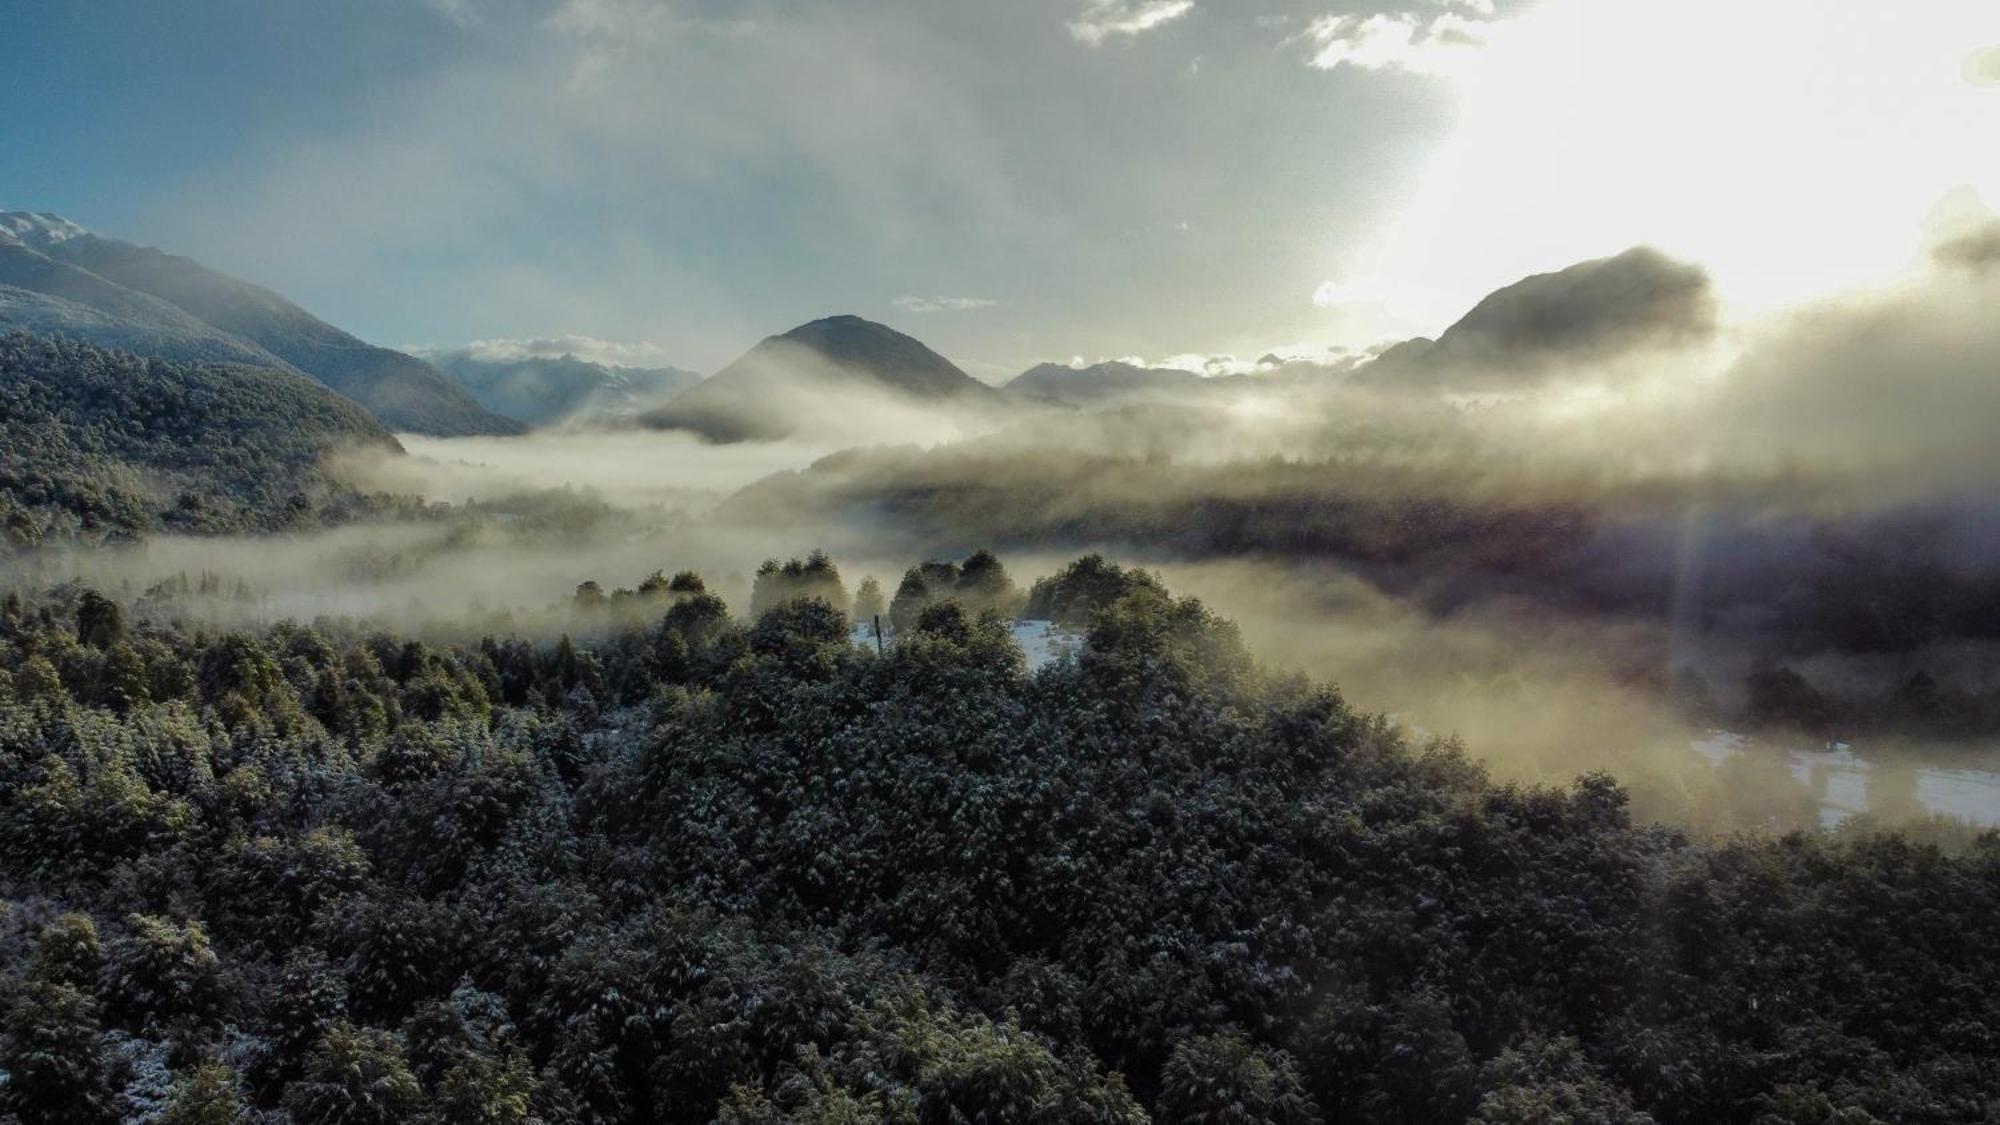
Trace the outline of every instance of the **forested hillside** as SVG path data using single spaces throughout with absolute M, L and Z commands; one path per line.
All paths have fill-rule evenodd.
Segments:
M 1094 561 L 1035 585 L 1036 607 L 1088 625 L 1082 654 L 1029 673 L 1003 622 L 938 592 L 885 654 L 850 644 L 848 618 L 817 597 L 778 601 L 754 622 L 737 621 L 693 574 L 577 600 L 586 628 L 553 643 L 503 637 L 445 646 L 333 621 L 226 633 L 192 624 L 184 584 L 166 583 L 126 606 L 72 587 L 0 603 L 0 849 L 4 848 L 2 1096 L 19 1121 L 101 1120 L 361 1122 L 1460 1122 L 1933 1122 L 1990 1120 L 2000 1079 L 2000 850 L 1989 837 L 1961 856 L 1891 836 L 1746 838 L 1710 844 L 1631 824 L 1620 788 L 1598 775 L 1561 789 L 1497 786 L 1450 744 L 1411 746 L 1326 687 L 1262 672 L 1226 623 L 1147 576 Z
M 396 441 L 358 406 L 304 377 L 267 368 L 146 358 L 69 341 L 9 333 L 0 342 L 0 552 L 65 538 L 85 542 L 158 530 L 207 533 L 314 526 L 378 504 L 328 479 L 321 461 L 334 449 L 358 444 L 394 447 Z
M 223 331 L 250 340 L 366 407 L 374 416 L 397 429 L 444 435 L 519 432 L 518 425 L 483 411 L 465 391 L 428 364 L 404 353 L 371 345 L 319 319 L 278 293 L 204 267 L 191 259 L 111 239 L 90 236 L 65 240 L 48 252 L 131 289 L 165 300 Z
M 0 325 L 41 334 L 63 333 L 69 337 L 170 359 L 233 362 L 283 368 L 286 363 L 254 343 L 218 330 L 168 302 L 120 286 L 82 268 L 49 257 L 24 244 L 0 220 Z
M 101 236 L 51 213 L 0 212 L 0 328 L 52 333 L 174 360 L 218 360 L 276 367 L 306 374 L 363 405 L 387 427 L 429 434 L 500 434 L 520 432 L 520 424 L 484 411 L 463 389 L 421 359 L 367 343 L 313 315 L 276 292 L 212 270 L 191 259 Z

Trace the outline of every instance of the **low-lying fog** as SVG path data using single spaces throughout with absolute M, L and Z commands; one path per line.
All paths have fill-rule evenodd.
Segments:
M 1416 737 L 1453 736 L 1503 777 L 1559 782 L 1591 769 L 1609 769 L 1632 789 L 1638 813 L 1729 828 L 1811 820 L 1793 780 L 1810 784 L 1811 761 L 1704 758 L 1692 748 L 1713 741 L 1713 732 L 1677 709 L 1666 690 L 1672 636 L 1655 622 L 1582 618 L 1500 601 L 1441 618 L 1338 567 L 1235 560 L 1160 564 L 1153 567 L 1175 592 L 1195 596 L 1240 625 L 1247 644 L 1265 664 L 1333 682 L 1360 708 L 1390 714 Z M 463 640 L 493 628 L 549 637 L 582 626 L 570 613 L 571 592 L 583 580 L 630 587 L 655 570 L 698 569 L 740 611 L 747 605 L 750 577 L 764 557 L 800 554 L 811 547 L 774 529 L 766 538 L 726 534 L 689 516 L 607 510 L 542 530 L 536 513 L 510 520 L 448 519 L 435 524 L 341 528 L 311 535 L 220 540 L 165 538 L 125 549 L 46 560 L 32 580 L 39 584 L 73 578 L 135 596 L 160 576 L 210 574 L 221 579 L 226 594 L 206 607 L 219 623 L 326 616 L 373 618 L 400 632 Z M 1927 768 L 1922 801 L 1893 804 L 1854 800 L 1852 759 L 1826 759 L 1821 766 L 1850 781 L 1825 807 L 1874 812 L 1893 820 L 1936 810 L 1986 825 L 2000 820 L 2000 744 L 1859 745 L 1864 768 L 1890 758 Z M 890 590 L 911 558 L 853 556 L 837 559 L 850 588 L 872 573 Z M 1004 557 L 1021 586 L 1064 565 L 1075 553 L 1021 552 Z M 1780 737 L 1768 747 L 1774 753 L 1816 744 Z M 248 601 L 229 594 L 239 581 L 250 587 Z
M 623 508 L 663 508 L 706 511 L 737 490 L 773 473 L 801 466 L 842 448 L 831 442 L 709 444 L 687 433 L 638 430 L 556 430 L 519 437 L 439 438 L 413 434 L 397 435 L 408 455 L 391 459 L 362 453 L 342 459 L 337 466 L 343 476 L 364 489 L 419 496 L 438 503 L 489 502 L 551 488 L 579 489 Z
M 1413 732 L 1456 736 L 1503 775 L 1555 780 L 1603 767 L 1630 783 L 1641 811 L 1673 816 L 1708 807 L 1710 827 L 1744 826 L 1800 795 L 1782 755 L 1699 755 L 1690 744 L 1715 739 L 1676 693 L 1679 677 L 1696 672 L 1725 706 L 1751 666 L 1776 654 L 1823 685 L 1934 674 L 1966 694 L 2000 691 L 1999 637 L 1974 630 L 1908 641 L 1835 642 L 1763 607 L 1811 587 L 1803 620 L 1829 637 L 1853 635 L 1853 622 L 1819 617 L 1880 595 L 1869 583 L 1902 566 L 1916 588 L 1972 591 L 1933 615 L 1979 618 L 2000 573 L 1999 464 L 1989 429 L 2000 412 L 2000 255 L 1962 238 L 1944 241 L 1907 278 L 1751 325 L 1683 300 L 1646 312 L 1678 319 L 1593 334 L 1558 316 L 1444 337 L 1429 359 L 1404 368 L 1394 356 L 1351 372 L 1298 372 L 1162 402 L 1122 401 L 1085 413 L 1037 406 L 983 424 L 860 399 L 822 403 L 828 424 L 791 440 L 714 445 L 671 431 L 558 429 L 516 438 L 404 438 L 405 456 L 351 455 L 335 468 L 361 488 L 421 496 L 441 506 L 431 519 L 269 539 L 159 539 L 129 548 L 38 557 L 17 581 L 78 579 L 135 594 L 170 574 L 213 574 L 254 591 L 214 612 L 255 617 L 380 616 L 400 630 L 451 636 L 497 627 L 548 635 L 573 627 L 566 605 L 579 582 L 630 588 L 655 571 L 698 570 L 741 611 L 757 564 L 826 547 L 851 588 L 871 573 L 890 591 L 911 563 L 993 546 L 1022 587 L 1090 549 L 1148 568 L 1237 623 L 1260 660 L 1336 683 L 1361 708 L 1394 714 Z M 1917 741 L 1896 752 L 1978 770 L 2000 765 L 2000 750 L 1973 738 L 1939 750 Z M 1957 787 L 1996 798 L 1930 806 L 2000 824 L 2000 788 Z M 1888 601 L 1868 611 L 1895 628 L 1915 611 Z

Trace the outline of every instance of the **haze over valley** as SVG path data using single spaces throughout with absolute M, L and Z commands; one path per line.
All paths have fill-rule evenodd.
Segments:
M 1923 0 L 1908 13 L 1779 0 L 1750 12 L 1708 0 L 1255 0 L 796 3 L 689 0 L 404 0 L 349 9 L 197 3 L 182 16 L 53 2 L 23 15 L 0 92 L 20 108 L 0 157 L 0 843 L 0 1122 L 1445 1122 L 1952 1122 L 2000 1115 L 2000 490 L 1999 12 L 1971 0 Z

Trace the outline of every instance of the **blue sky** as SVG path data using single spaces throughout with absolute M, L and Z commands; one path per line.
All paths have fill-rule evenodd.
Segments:
M 909 330 L 984 378 L 1000 378 L 1042 359 L 1307 351 L 1439 326 L 1474 297 L 1526 273 L 1652 240 L 1747 282 L 1846 277 L 1907 253 L 1925 206 L 1953 188 L 1995 189 L 1991 138 L 2000 82 L 1958 61 L 2000 40 L 1991 0 L 1920 0 L 1925 20 L 1858 7 L 1839 20 L 1819 20 L 1813 0 L 1771 0 L 1746 10 L 1720 0 L 431 0 L 25 0 L 8 10 L 0 207 L 56 211 L 103 232 L 185 254 L 273 287 L 365 338 L 398 345 L 573 334 L 648 346 L 661 362 L 712 370 L 762 336 L 822 314 L 853 311 Z

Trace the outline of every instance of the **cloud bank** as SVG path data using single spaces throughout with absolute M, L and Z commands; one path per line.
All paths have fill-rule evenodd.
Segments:
M 975 310 L 992 307 L 1000 303 L 995 299 L 975 297 L 927 296 L 905 295 L 896 297 L 892 302 L 897 308 L 914 313 L 928 313 Z
M 1131 37 L 1152 30 L 1184 16 L 1194 8 L 1194 0 L 1087 0 L 1084 11 L 1067 25 L 1071 34 L 1080 42 L 1092 47 L 1101 46 L 1107 39 L 1118 36 Z
M 1314 48 L 1309 64 L 1322 71 L 1352 66 L 1368 70 L 1399 70 L 1417 74 L 1437 75 L 1449 72 L 1462 58 L 1486 44 L 1484 22 L 1454 11 L 1423 13 L 1378 13 L 1366 16 L 1329 14 L 1312 22 L 1305 35 Z
M 460 350 L 474 359 L 485 362 L 505 362 L 532 359 L 555 359 L 569 356 L 583 361 L 611 367 L 654 368 L 673 365 L 674 355 L 665 345 L 644 341 L 614 341 L 583 334 L 565 334 L 554 336 L 473 340 L 457 349 L 431 345 L 407 348 L 414 353 L 429 356 Z

